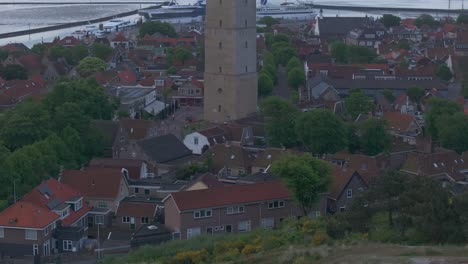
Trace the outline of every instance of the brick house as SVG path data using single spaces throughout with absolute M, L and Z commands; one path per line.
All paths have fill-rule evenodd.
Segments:
M 416 145 L 416 137 L 423 131 L 419 123 L 413 115 L 405 114 L 398 112 L 384 112 L 383 119 L 387 121 L 388 125 L 388 131 L 391 135 L 400 139 L 404 142 L 412 145 Z
M 113 168 L 124 169 L 127 171 L 129 179 L 137 180 L 150 177 L 154 177 L 154 173 L 151 173 L 151 169 L 146 162 L 142 160 L 132 159 L 122 159 L 100 158 L 95 158 L 88 163 L 89 167 L 106 168 Z
M 247 232 L 255 228 L 261 227 L 274 228 L 284 219 L 291 217 L 300 217 L 302 212 L 293 200 L 291 193 L 282 185 L 280 181 L 272 181 L 268 182 L 244 185 L 222 186 L 218 186 L 206 189 L 173 193 L 164 199 L 165 215 L 165 225 L 172 232 L 174 237 L 179 237 L 182 239 L 187 239 L 201 234 L 230 233 Z
M 63 171 L 60 181 L 83 193 L 84 197 L 86 203 L 93 207 L 93 209 L 90 213 L 88 219 L 88 227 L 92 228 L 98 225 L 111 226 L 112 214 L 116 212 L 119 204 L 129 193 L 125 171 L 118 168 L 102 168 L 90 167 L 83 170 L 67 170 Z
M 23 197 L 20 201 L 14 204 L 0 213 L 0 254 L 14 257 L 33 255 L 48 256 L 55 252 L 74 251 L 78 251 L 82 248 L 84 240 L 87 240 L 87 217 L 91 208 L 83 201 L 83 196 L 77 191 L 66 185 L 61 183 L 54 179 L 50 179 L 37 186 Z
M 155 219 L 156 213 L 158 207 L 156 202 L 151 200 L 145 199 L 128 198 L 121 201 L 119 205 L 118 209 L 116 213 L 115 226 L 119 227 L 123 230 L 130 230 L 134 231 L 138 229 L 143 225 L 152 223 Z

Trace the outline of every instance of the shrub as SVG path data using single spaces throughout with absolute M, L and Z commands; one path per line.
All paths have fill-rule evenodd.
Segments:
M 190 251 L 180 252 L 175 255 L 174 260 L 176 263 L 191 264 L 200 263 L 206 260 L 207 260 L 208 256 L 209 256 L 208 252 L 204 249 L 202 250 L 194 251 Z
M 241 254 L 244 255 L 248 255 L 259 252 L 261 249 L 260 247 L 255 245 L 249 244 L 248 244 L 242 249 Z
M 312 239 L 312 241 L 313 245 L 318 246 L 326 243 L 329 239 L 329 237 L 325 230 L 318 230 L 314 235 Z

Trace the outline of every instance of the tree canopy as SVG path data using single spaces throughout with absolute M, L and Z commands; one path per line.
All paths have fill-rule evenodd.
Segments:
M 331 44 L 331 54 L 335 61 L 339 63 L 345 63 L 343 64 L 352 63 L 356 64 L 363 63 L 369 63 L 374 61 L 377 57 L 376 52 L 372 49 L 362 46 L 348 45 L 340 41 L 337 41 Z
M 26 69 L 22 66 L 18 64 L 10 64 L 2 68 L 0 68 L 0 75 L 3 79 L 7 80 L 11 80 L 18 79 L 24 80 L 28 78 L 28 74 Z
M 270 27 L 276 24 L 279 24 L 279 20 L 270 16 L 264 16 L 266 17 L 262 17 L 258 22 L 259 24 L 263 24 L 267 26 L 268 27 Z
M 321 194 L 327 191 L 332 179 L 330 175 L 331 173 L 331 168 L 324 162 L 315 158 L 308 154 L 305 154 L 300 156 L 292 155 L 287 155 L 277 162 L 274 162 L 271 169 L 273 174 L 281 177 L 284 181 L 288 189 L 289 188 L 300 205 L 305 215 L 309 215 L 310 211 L 317 203 Z
M 4 61 L 9 56 L 9 52 L 6 50 L 0 49 L 0 62 Z
M 346 147 L 346 129 L 342 121 L 333 113 L 328 110 L 317 109 L 307 112 L 301 114 L 296 121 L 295 130 L 299 140 L 306 146 L 308 150 L 315 154 L 329 154 L 334 153 L 343 149 Z
M 96 57 L 100 58 L 100 59 L 105 61 L 109 58 L 113 51 L 113 49 L 108 45 L 98 43 L 94 43 L 91 47 L 91 51 L 93 56 Z
M 422 14 L 417 18 L 415 19 L 414 24 L 415 26 L 420 27 L 424 25 L 427 25 L 433 27 L 438 26 L 440 23 L 434 19 L 434 17 L 428 14 Z
M 384 14 L 380 20 L 382 22 L 384 26 L 388 28 L 392 27 L 399 26 L 401 22 L 401 18 L 397 16 L 390 14 Z
M 434 97 L 429 100 L 428 105 L 428 110 L 425 115 L 425 128 L 429 135 L 431 135 L 433 139 L 438 139 L 440 126 L 440 121 L 448 117 L 453 115 L 458 112 L 461 112 L 462 110 L 461 106 L 451 101 L 444 99 Z
M 425 93 L 424 89 L 418 86 L 413 86 L 409 88 L 408 88 L 407 92 L 406 92 L 410 100 L 415 103 L 419 104 L 421 100 Z
M 468 118 L 465 114 L 460 112 L 450 116 L 444 118 L 439 120 L 438 128 L 439 138 L 441 142 L 443 147 L 454 150 L 460 154 L 468 150 L 468 138 L 467 134 L 468 128 Z
M 177 34 L 175 29 L 170 23 L 157 21 L 145 21 L 140 27 L 139 31 L 139 35 L 142 39 L 145 35 L 152 35 L 156 33 L 159 33 L 166 36 L 171 37 L 177 37 Z
M 31 49 L 32 52 L 36 54 L 41 56 L 45 55 L 48 49 L 47 45 L 42 43 L 35 43 Z
M 300 86 L 305 84 L 305 74 L 302 68 L 295 67 L 297 68 L 293 68 L 287 75 L 288 84 L 292 89 L 297 90 Z
M 443 80 L 448 81 L 452 79 L 453 75 L 450 69 L 447 65 L 444 64 L 439 66 L 437 72 L 437 76 Z
M 294 128 L 295 126 L 295 121 L 300 112 L 296 107 L 289 102 L 279 97 L 272 96 L 263 100 L 260 105 L 260 112 L 266 119 L 265 129 L 266 131 L 268 143 L 273 146 L 280 147 L 292 147 L 297 145 L 297 139 Z
M 274 86 L 273 82 L 268 73 L 263 72 L 259 75 L 258 80 L 258 95 L 261 97 L 265 97 L 271 95 Z
M 461 13 L 457 18 L 456 22 L 459 24 L 466 24 L 464 25 L 468 24 L 468 14 L 466 13 Z
M 370 118 L 361 124 L 358 129 L 360 137 L 360 146 L 362 151 L 366 154 L 370 156 L 374 156 L 381 153 L 389 148 L 391 143 L 391 136 L 388 134 L 385 121 L 375 118 Z
M 77 71 L 79 72 L 81 76 L 86 77 L 90 76 L 95 73 L 98 72 L 106 70 L 108 66 L 106 62 L 96 57 L 85 57 L 80 63 L 77 67 Z
M 347 98 L 346 97 L 344 102 L 345 106 L 345 110 L 348 115 L 353 119 L 356 119 L 359 115 L 360 114 L 366 114 L 374 110 L 374 104 L 371 98 L 367 96 L 360 90 L 353 90 Z

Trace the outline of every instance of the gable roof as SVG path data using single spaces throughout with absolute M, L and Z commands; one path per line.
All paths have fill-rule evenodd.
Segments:
M 125 129 L 128 134 L 129 141 L 130 140 L 141 140 L 146 138 L 151 134 L 150 130 L 156 126 L 156 123 L 154 121 L 137 119 L 123 118 L 125 119 L 120 119 L 119 124 L 121 128 L 121 129 Z
M 129 199 L 124 199 L 124 200 L 120 202 L 119 206 L 116 213 L 117 216 L 142 217 L 154 217 L 154 216 L 156 212 L 157 204 L 153 202 L 145 201 L 133 201 Z
M 60 181 L 83 193 L 85 197 L 109 199 L 116 199 L 120 194 L 120 186 L 121 182 L 124 178 L 120 168 L 104 168 L 90 167 L 83 170 L 65 170 L 62 175 Z
M 213 164 L 213 168 L 216 173 L 225 167 L 236 168 L 243 168 L 245 171 L 249 167 L 251 160 L 249 155 L 247 151 L 240 146 L 235 144 L 231 144 L 227 145 L 223 144 L 216 144 L 203 154 L 202 158 L 207 158 L 211 156 Z
M 167 134 L 162 136 L 154 137 L 143 140 L 137 142 L 141 149 L 154 161 L 159 163 L 163 163 L 172 161 L 181 158 L 189 156 L 192 154 L 192 151 L 185 146 L 175 135 L 171 134 Z
M 89 167 L 108 168 L 116 168 L 120 169 L 124 168 L 128 170 L 129 174 L 130 179 L 138 179 L 140 178 L 141 168 L 143 166 L 144 162 L 143 160 L 131 159 L 124 159 L 102 158 L 95 158 L 89 162 Z
M 367 17 L 324 17 L 318 19 L 319 33 L 321 36 L 326 35 L 344 35 L 353 29 L 362 27 L 370 23 L 370 19 Z
M 368 156 L 360 154 L 351 154 L 345 151 L 341 151 L 327 157 L 327 160 L 335 164 L 337 164 L 345 170 L 347 171 L 358 172 L 359 174 L 368 185 L 374 177 L 377 177 L 382 170 L 386 169 L 388 165 L 387 162 L 382 155 L 372 156 Z
M 16 228 L 31 228 L 42 229 L 46 227 L 54 222 L 60 218 L 57 214 L 49 210 L 45 210 L 40 207 L 35 205 L 30 202 L 20 201 L 3 210 L 0 214 L 0 226 Z
M 213 127 L 200 131 L 198 131 L 198 133 L 206 137 L 211 145 L 214 145 L 220 143 L 224 143 L 226 140 L 225 134 L 225 130 L 220 127 L 216 126 L 217 127 Z
M 78 199 L 82 198 L 82 194 L 65 184 L 61 183 L 55 179 L 49 179 L 36 187 L 22 198 L 21 201 L 29 202 L 37 206 L 42 208 L 42 210 L 47 210 L 52 211 L 57 208 L 64 207 L 67 201 L 74 201 Z M 71 210 L 69 214 L 66 218 L 62 220 L 62 225 L 66 226 L 72 224 L 78 220 L 86 214 L 91 208 L 83 201 L 81 209 L 77 211 Z
M 411 115 L 407 114 L 403 114 L 399 112 L 385 112 L 383 116 L 383 118 L 387 121 L 389 126 L 388 126 L 391 130 L 395 130 L 401 132 L 406 132 L 409 128 L 412 122 L 415 121 L 415 117 Z
M 292 196 L 288 189 L 279 181 L 273 181 L 251 184 L 227 186 L 219 186 L 204 190 L 186 191 L 173 193 L 165 200 L 172 198 L 180 211 L 186 211 L 204 208 L 221 207 L 231 205 L 252 203 L 264 201 L 268 201 L 280 199 L 290 199 Z

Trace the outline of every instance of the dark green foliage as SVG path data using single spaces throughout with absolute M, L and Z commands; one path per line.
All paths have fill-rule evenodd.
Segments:
M 409 50 L 411 49 L 411 47 L 410 43 L 406 40 L 400 40 L 400 42 L 398 44 L 398 49 L 402 49 Z
M 156 21 L 145 21 L 140 27 L 139 31 L 139 35 L 142 39 L 145 35 L 152 35 L 156 33 L 159 33 L 166 36 L 171 37 L 177 37 L 177 34 L 174 27 L 169 23 Z
M 385 121 L 378 119 L 374 118 L 370 118 L 362 123 L 359 127 L 360 142 L 360 146 L 363 152 L 369 156 L 373 156 L 381 153 L 389 148 L 391 141 L 391 137 L 387 132 L 386 125 Z
M 299 67 L 296 67 L 289 71 L 287 75 L 288 85 L 294 90 L 296 90 L 301 86 L 305 84 L 305 74 L 303 69 Z
M 444 65 L 440 65 L 437 71 L 437 76 L 443 80 L 448 81 L 452 79 L 453 75 L 451 71 L 450 70 L 447 65 L 443 64 Z
M 66 48 L 60 45 L 56 45 L 56 46 L 51 47 L 49 51 L 49 55 L 51 59 L 56 60 L 63 57 L 65 52 Z
M 371 63 L 378 57 L 374 50 L 363 46 L 349 45 L 339 41 L 332 43 L 331 48 L 331 54 L 335 61 L 339 63 L 345 63 L 343 64 L 352 63 L 354 64 Z
M 384 26 L 388 28 L 391 27 L 399 26 L 401 22 L 401 18 L 397 16 L 390 14 L 384 14 L 380 20 L 383 24 Z
M 303 66 L 299 59 L 296 57 L 292 57 L 288 62 L 286 66 L 286 72 L 288 73 L 294 69 L 297 68 L 302 68 Z
M 81 61 L 77 67 L 77 70 L 82 77 L 88 77 L 95 73 L 106 70 L 108 66 L 107 63 L 99 58 L 95 57 L 87 57 L 82 60 Z
M 91 52 L 94 57 L 97 57 L 105 61 L 105 60 L 109 59 L 110 55 L 112 54 L 113 50 L 110 46 L 103 44 L 98 43 L 94 43 L 91 47 Z
M 366 114 L 374 110 L 374 104 L 371 98 L 367 96 L 360 90 L 354 90 L 352 91 L 351 91 L 349 96 L 345 99 L 345 110 L 348 115 L 354 120 L 355 119 L 360 115 L 358 114 Z
M 31 49 L 32 52 L 38 55 L 43 56 L 45 54 L 46 54 L 48 48 L 45 44 L 41 43 L 37 43 L 36 45 L 35 43 Z
M 170 75 L 175 74 L 177 73 L 177 69 L 173 66 L 172 66 L 168 68 L 166 72 L 168 73 L 166 74 L 172 74 Z
M 420 87 L 416 86 L 411 86 L 413 87 L 408 88 L 407 92 L 406 92 L 410 100 L 415 103 L 419 104 L 421 100 L 425 93 L 424 89 Z
M 271 95 L 271 94 L 273 90 L 273 86 L 274 86 L 273 82 L 268 73 L 263 72 L 259 75 L 258 80 L 258 95 L 261 97 L 265 97 Z
M 49 51 L 49 55 L 51 59 L 56 60 L 60 58 L 64 58 L 68 64 L 72 65 L 76 65 L 83 59 L 89 55 L 89 52 L 87 47 L 83 45 L 79 45 L 68 48 L 58 45 L 51 47 Z
M 347 147 L 349 152 L 351 153 L 355 153 L 356 151 L 360 149 L 360 139 L 358 135 L 357 134 L 357 128 L 355 125 L 351 124 L 346 127 L 346 137 L 348 145 Z
M 395 97 L 392 92 L 393 91 L 391 91 L 387 89 L 386 88 L 383 92 L 384 97 L 391 103 L 393 103 L 395 101 Z
M 330 175 L 331 169 L 328 164 L 307 154 L 305 154 L 300 156 L 292 155 L 287 155 L 280 160 L 273 163 L 271 171 L 283 179 L 287 187 L 293 194 L 300 206 L 306 216 L 319 199 L 320 195 L 321 194 L 327 191 L 332 179 Z
M 268 97 L 262 101 L 260 107 L 261 113 L 266 119 L 265 129 L 267 136 L 267 140 L 270 145 L 278 147 L 292 147 L 297 145 L 297 139 L 294 128 L 296 119 L 300 112 L 296 107 L 289 102 L 279 97 Z
M 435 27 L 440 25 L 440 22 L 435 20 L 431 15 L 427 14 L 423 14 L 414 20 L 414 25 L 420 28 L 421 27 L 424 25 L 429 25 L 427 26 Z
M 0 77 L 1 77 L 6 80 L 10 80 L 19 79 L 24 80 L 28 78 L 28 74 L 26 69 L 22 66 L 18 64 L 10 64 L 0 69 Z
M 282 65 L 286 65 L 289 60 L 293 57 L 297 56 L 296 50 L 290 46 L 282 44 L 285 42 L 281 42 L 273 45 L 273 47 L 272 51 L 275 58 L 276 63 Z
M 443 99 L 434 97 L 429 100 L 428 106 L 428 110 L 425 115 L 425 128 L 428 133 L 435 141 L 439 136 L 440 125 L 440 121 L 445 119 L 450 116 L 458 112 L 461 112 L 462 110 L 461 106 L 453 102 Z
M 175 58 L 183 63 L 181 64 L 185 64 L 185 62 L 193 57 L 191 51 L 183 47 L 176 47 L 174 51 L 174 58 Z
M 439 120 L 438 127 L 439 138 L 441 142 L 443 147 L 454 150 L 460 154 L 468 150 L 468 138 L 467 134 L 468 130 L 468 117 L 463 113 L 457 113 L 453 115 Z
M 314 110 L 301 114 L 296 121 L 295 128 L 296 133 L 301 143 L 305 145 L 309 151 L 315 154 L 331 154 L 346 148 L 346 129 L 342 121 L 333 113 L 327 110 L 321 110 Z
M 457 21 L 455 21 L 459 24 L 464 24 L 464 25 L 468 24 L 468 13 L 462 13 L 457 17 Z
M 270 16 L 264 16 L 266 17 L 262 17 L 258 22 L 259 24 L 263 24 L 267 26 L 268 27 L 270 27 L 276 24 L 279 24 L 279 20 L 274 18 Z
M 9 52 L 6 50 L 4 50 L 0 49 L 0 62 L 4 61 L 9 56 Z

